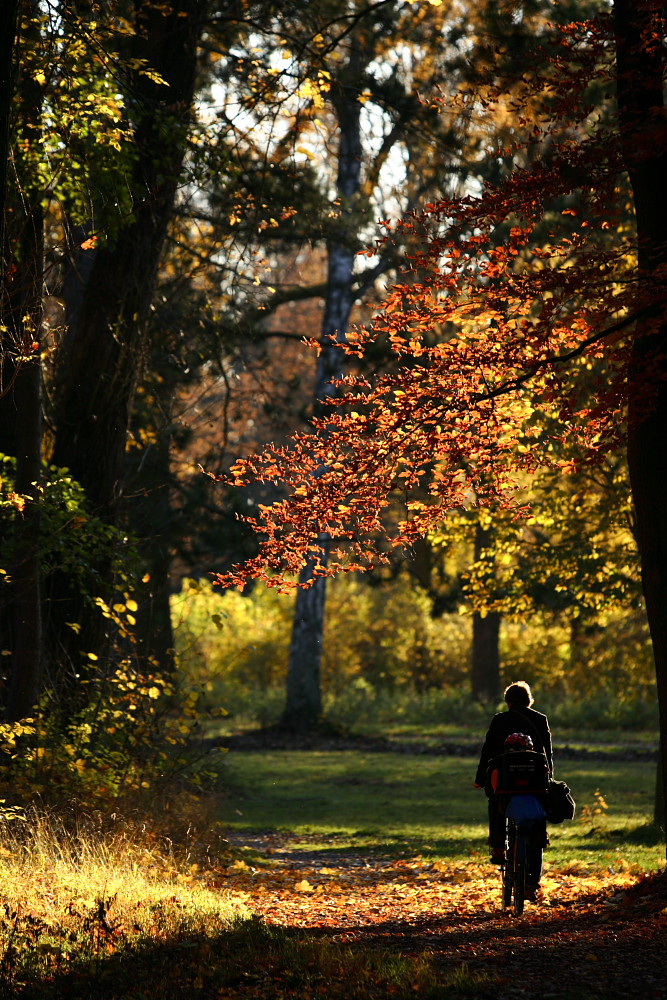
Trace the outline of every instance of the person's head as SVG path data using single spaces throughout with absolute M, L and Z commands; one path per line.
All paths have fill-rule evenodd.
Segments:
M 529 707 L 534 703 L 529 685 L 524 681 L 518 681 L 511 684 L 507 687 L 504 693 L 505 700 L 509 707 Z
M 504 742 L 504 751 L 511 751 L 532 750 L 534 747 L 532 739 L 529 735 L 522 733 L 513 733 L 506 738 Z

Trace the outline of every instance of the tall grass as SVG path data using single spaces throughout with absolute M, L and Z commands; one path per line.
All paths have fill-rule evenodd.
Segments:
M 141 825 L 132 825 L 116 817 L 116 823 L 89 816 L 72 825 L 52 813 L 33 808 L 23 818 L 0 816 L 0 993 L 17 997 L 29 986 L 58 975 L 85 970 L 90 974 L 104 956 L 136 950 L 144 942 L 168 941 L 188 933 L 210 935 L 229 927 L 246 912 L 242 904 L 229 893 L 211 890 L 200 878 L 202 867 L 193 860 L 192 845 L 183 844 L 177 849 L 172 842 Z

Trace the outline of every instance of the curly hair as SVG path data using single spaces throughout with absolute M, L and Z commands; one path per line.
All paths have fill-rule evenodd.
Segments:
M 527 707 L 533 704 L 533 699 L 530 687 L 525 681 L 518 681 L 511 684 L 507 687 L 504 693 L 504 698 L 508 706 Z

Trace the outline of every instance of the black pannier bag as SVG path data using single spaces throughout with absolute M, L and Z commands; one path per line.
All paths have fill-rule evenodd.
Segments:
M 559 781 L 551 779 L 548 784 L 546 806 L 547 818 L 548 822 L 556 824 L 574 818 L 576 806 L 569 787 L 564 781 Z
M 528 750 L 505 752 L 496 759 L 498 774 L 497 794 L 531 794 L 544 795 L 547 790 L 547 763 L 544 754 Z

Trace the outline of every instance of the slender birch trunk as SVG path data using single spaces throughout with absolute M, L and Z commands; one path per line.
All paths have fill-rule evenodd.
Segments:
M 314 396 L 314 413 L 317 417 L 323 413 L 326 399 L 336 392 L 335 381 L 342 373 L 342 352 L 335 346 L 346 339 L 353 302 L 353 274 L 357 245 L 357 224 L 355 218 L 355 200 L 360 188 L 362 148 L 360 125 L 361 106 L 358 99 L 362 74 L 365 67 L 359 51 L 354 48 L 345 69 L 332 92 L 332 98 L 338 121 L 339 135 L 337 186 L 340 214 L 338 230 L 327 244 L 328 279 Z M 314 559 L 302 569 L 296 600 L 288 667 L 286 703 L 282 723 L 292 729 L 307 729 L 316 725 L 322 713 L 322 702 L 320 677 L 326 596 L 326 577 L 313 578 Z M 319 539 L 321 564 L 326 564 L 329 538 L 322 534 Z

